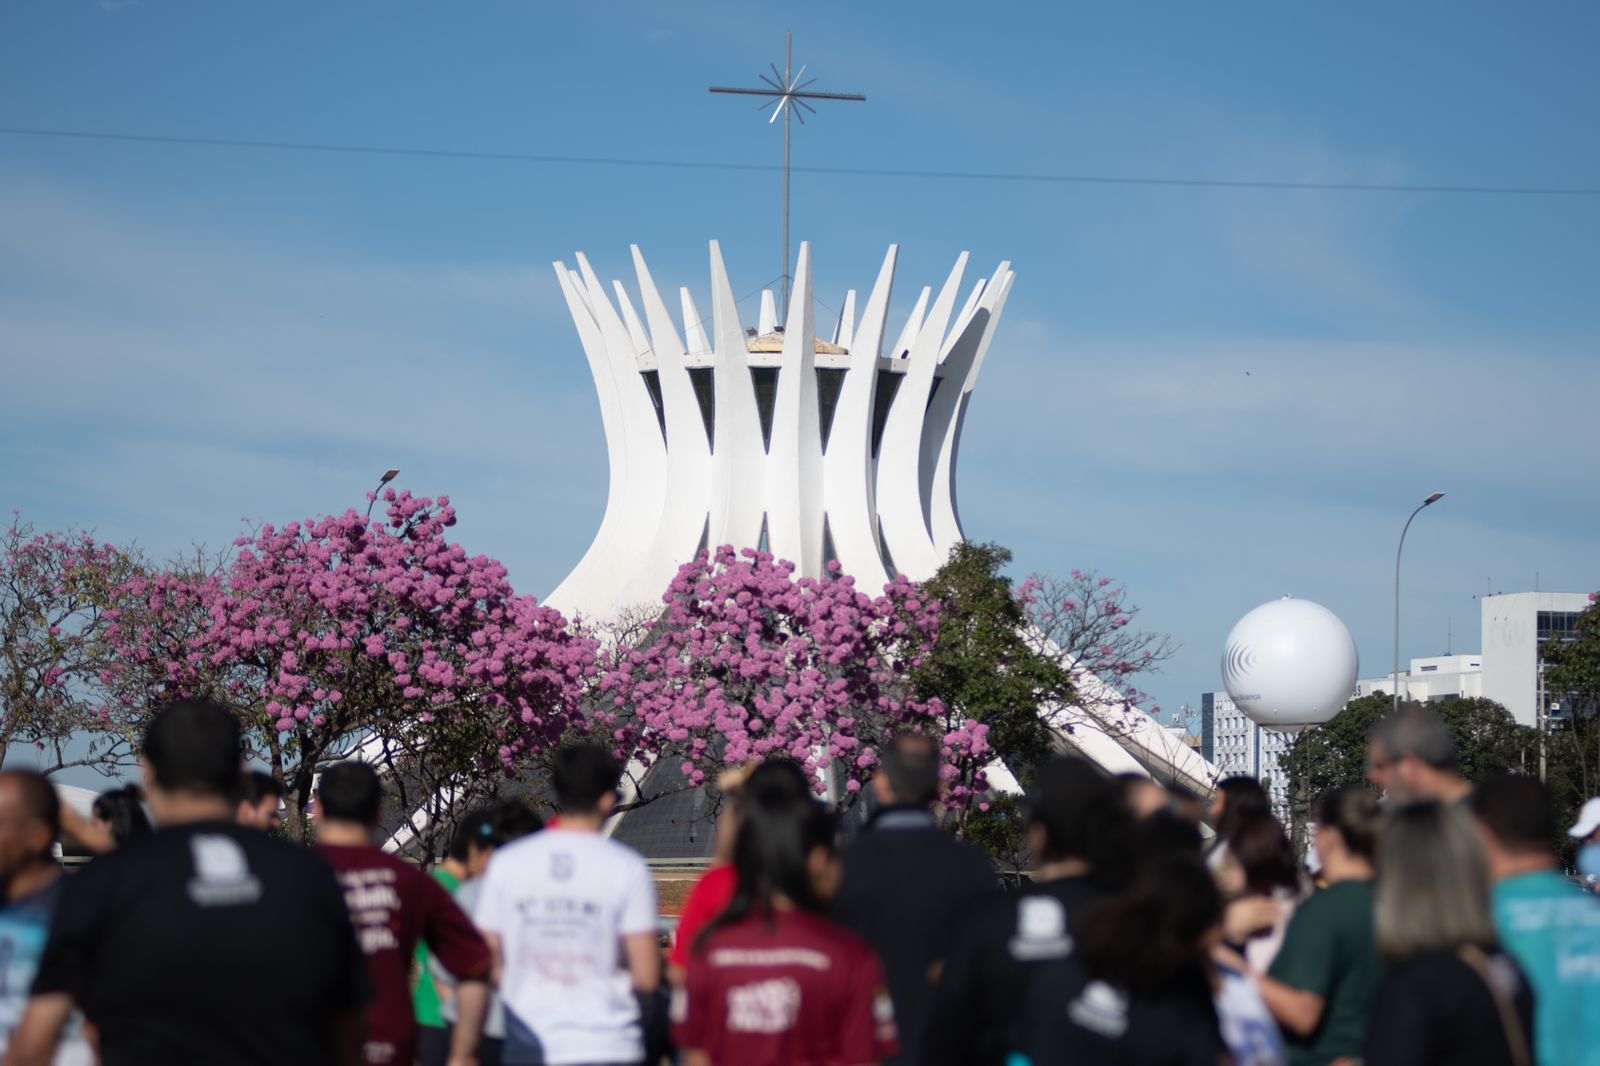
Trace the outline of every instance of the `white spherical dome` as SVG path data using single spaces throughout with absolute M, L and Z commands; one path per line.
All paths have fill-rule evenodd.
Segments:
M 1358 671 L 1358 654 L 1346 625 L 1325 607 L 1311 601 L 1287 597 L 1258 606 L 1241 618 L 1228 635 L 1221 664 L 1224 686 L 1234 702 L 1253 722 L 1268 728 L 1290 730 L 1325 722 L 1337 713 L 1353 695 Z

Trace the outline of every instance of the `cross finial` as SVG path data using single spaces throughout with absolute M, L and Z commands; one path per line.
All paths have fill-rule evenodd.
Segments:
M 774 64 L 768 64 L 773 76 L 758 75 L 766 86 L 761 88 L 710 87 L 709 92 L 720 94 L 753 95 L 762 97 L 760 109 L 773 108 L 767 123 L 773 124 L 782 116 L 784 136 L 781 239 L 782 247 L 781 291 L 783 320 L 787 321 L 791 281 L 789 260 L 790 148 L 790 119 L 791 113 L 805 125 L 803 110 L 816 113 L 809 100 L 866 101 L 863 94 L 827 92 L 807 89 L 818 80 L 814 77 L 802 82 L 806 69 L 804 64 L 797 73 L 792 67 L 792 32 L 786 34 L 786 67 L 780 73 Z

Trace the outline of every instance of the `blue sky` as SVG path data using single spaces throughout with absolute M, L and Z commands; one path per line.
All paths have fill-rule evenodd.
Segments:
M 1246 609 L 1285 592 L 1323 601 L 1352 627 L 1367 675 L 1388 669 L 1393 543 L 1407 511 L 1431 488 L 1450 493 L 1411 532 L 1402 654 L 1477 649 L 1479 591 L 1599 587 L 1596 399 L 1600 394 L 1600 197 L 1468 196 L 1020 184 L 800 174 L 794 189 L 795 236 L 813 241 L 823 299 L 869 285 L 886 243 L 902 243 L 901 298 L 938 281 L 964 247 L 982 268 L 1009 257 L 1019 278 L 966 427 L 959 484 L 968 535 L 1013 547 L 1019 573 L 1093 567 L 1126 580 L 1148 626 L 1174 633 L 1184 650 L 1147 686 L 1169 710 L 1216 686 L 1222 637 Z M 284 3 L 12 0 L 0 7 L 0 125 L 126 133 L 707 161 L 776 162 L 780 141 L 749 105 L 705 94 L 707 84 L 751 84 L 791 29 L 820 87 L 866 92 L 868 104 L 834 105 L 796 135 L 797 162 L 850 167 L 1418 184 L 1600 186 L 1600 9 L 1582 3 L 1289 6 L 845 4 Z M 721 238 L 741 293 L 777 274 L 776 174 L 254 151 L 0 136 L 0 505 L 45 526 L 82 526 L 163 557 L 195 543 L 223 545 L 250 519 L 283 520 L 356 504 L 376 473 L 393 464 L 412 490 L 455 498 L 467 547 L 505 559 L 521 589 L 548 592 L 586 548 L 605 494 L 603 445 L 588 376 L 547 264 L 581 247 L 611 276 L 637 240 L 661 282 L 705 288 L 705 240 Z

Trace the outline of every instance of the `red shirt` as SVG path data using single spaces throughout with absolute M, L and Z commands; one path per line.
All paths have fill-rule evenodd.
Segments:
M 779 911 L 746 919 L 713 932 L 702 950 L 691 949 L 685 988 L 675 995 L 673 1006 L 674 1036 L 679 1047 L 707 1053 L 715 1066 L 848 1066 L 879 1062 L 899 1052 L 892 1010 L 880 961 L 864 940 L 822 917 L 799 911 Z
M 669 963 L 686 969 L 696 939 L 701 931 L 726 908 L 733 898 L 737 887 L 737 877 L 731 864 L 708 869 L 697 882 L 685 901 L 669 956 Z
M 416 1032 L 411 989 L 412 960 L 419 940 L 424 941 L 446 970 L 460 980 L 485 979 L 491 966 L 488 944 L 442 886 L 410 864 L 384 853 L 378 847 L 321 845 L 317 849 L 331 865 L 340 881 L 358 940 L 366 961 L 373 997 L 368 1009 L 364 1057 L 369 1066 L 411 1066 Z

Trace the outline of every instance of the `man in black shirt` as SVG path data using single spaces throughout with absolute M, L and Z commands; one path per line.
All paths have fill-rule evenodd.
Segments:
M 1107 888 L 1097 878 L 1097 865 L 1108 865 L 1106 844 L 1120 845 L 1131 833 L 1131 818 L 1114 783 L 1081 758 L 1057 757 L 1040 768 L 1029 815 L 1028 840 L 1038 864 L 1034 880 L 1018 892 L 994 895 L 975 908 L 959 927 L 944 966 L 929 1024 L 925 1061 L 932 1066 L 999 1066 L 1018 1045 L 1016 1026 L 1030 986 L 1043 963 L 1068 957 L 1073 949 L 1072 927 L 1087 907 L 1102 898 Z
M 991 863 L 981 851 L 954 839 L 939 828 L 931 808 L 938 794 L 940 773 L 938 741 L 917 733 L 897 736 L 882 754 L 881 768 L 871 781 L 874 794 L 883 807 L 842 856 L 842 883 L 835 901 L 835 917 L 873 945 L 885 967 L 902 1050 L 891 1066 L 920 1066 L 924 1061 L 923 1033 L 933 993 L 932 981 L 945 956 L 953 923 L 965 907 L 997 886 Z
M 235 823 L 234 795 L 240 772 L 242 735 L 230 709 L 205 701 L 180 701 L 161 708 L 145 732 L 143 752 L 146 793 L 160 830 L 97 860 L 67 880 L 24 1017 L 13 1036 L 6 1066 L 49 1066 L 62 1027 L 76 1003 L 98 1031 L 102 1066 L 172 1066 L 181 1062 L 218 1066 L 282 1066 L 289 1063 L 341 1065 L 360 1063 L 360 1019 L 366 993 L 365 968 L 341 891 L 329 866 L 312 853 Z

